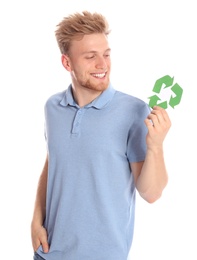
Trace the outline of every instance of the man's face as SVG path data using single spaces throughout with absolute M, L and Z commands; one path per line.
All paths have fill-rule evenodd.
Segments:
M 74 84 L 76 88 L 84 88 L 93 90 L 98 91 L 103 91 L 108 87 L 109 83 L 109 78 L 111 65 L 110 54 L 110 49 L 108 44 L 107 37 L 103 34 L 100 33 L 98 34 L 85 35 L 82 40 L 74 40 L 71 45 L 69 53 L 69 59 L 68 57 L 70 68 L 71 76 Z

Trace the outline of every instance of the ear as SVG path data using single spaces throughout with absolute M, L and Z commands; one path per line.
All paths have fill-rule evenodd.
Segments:
M 66 70 L 70 72 L 71 70 L 70 60 L 68 56 L 66 54 L 62 54 L 61 58 L 62 64 Z

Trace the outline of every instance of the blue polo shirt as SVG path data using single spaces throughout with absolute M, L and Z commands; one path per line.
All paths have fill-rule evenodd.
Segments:
M 47 193 L 46 216 L 44 224 L 47 230 L 50 249 L 49 253 L 45 254 L 40 246 L 37 252 L 46 260 L 126 260 L 132 243 L 134 227 L 135 205 L 135 186 L 129 163 L 145 160 L 146 146 L 145 140 L 147 132 L 144 120 L 150 112 L 148 105 L 140 99 L 116 90 L 110 85 L 99 97 L 89 104 L 80 108 L 73 99 L 71 85 L 66 90 L 50 97 L 45 104 L 46 132 L 46 137 L 49 159 Z

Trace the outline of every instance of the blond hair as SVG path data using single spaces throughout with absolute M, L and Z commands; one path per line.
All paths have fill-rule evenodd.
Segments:
M 96 13 L 91 13 L 87 11 L 83 11 L 82 13 L 75 13 L 66 17 L 57 25 L 57 29 L 55 32 L 56 39 L 61 53 L 64 54 L 68 54 L 70 46 L 71 46 L 72 40 L 78 40 L 82 39 L 84 35 L 87 35 L 95 33 L 103 33 L 107 36 L 110 32 L 109 28 L 108 23 L 103 15 Z

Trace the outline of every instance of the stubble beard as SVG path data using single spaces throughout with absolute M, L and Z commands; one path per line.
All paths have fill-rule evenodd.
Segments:
M 86 81 L 82 81 L 81 80 L 80 85 L 83 87 L 90 90 L 102 92 L 102 91 L 106 90 L 109 84 L 109 80 L 105 82 L 103 82 L 96 84 L 93 83 L 89 80 Z

